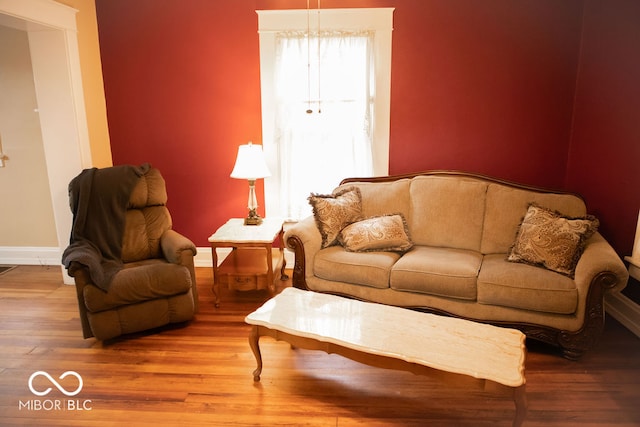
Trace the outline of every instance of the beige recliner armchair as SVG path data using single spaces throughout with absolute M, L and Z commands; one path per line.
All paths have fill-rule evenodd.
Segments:
M 63 254 L 63 263 L 75 281 L 81 322 L 84 336 L 104 340 L 169 324 L 185 322 L 193 318 L 199 307 L 193 259 L 197 250 L 190 240 L 173 230 L 171 216 L 166 206 L 167 198 L 165 182 L 159 171 L 147 164 L 140 166 L 118 166 L 100 169 L 86 169 L 69 184 L 70 203 L 74 218 L 70 244 Z

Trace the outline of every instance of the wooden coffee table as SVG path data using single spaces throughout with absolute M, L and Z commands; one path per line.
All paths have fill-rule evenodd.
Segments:
M 289 342 L 292 346 L 334 353 L 368 365 L 454 379 L 470 377 L 477 379 L 484 385 L 492 384 L 508 391 L 515 403 L 516 410 L 513 426 L 521 425 L 526 414 L 526 406 L 524 366 L 526 351 L 524 334 L 517 330 L 497 327 L 464 320 L 419 312 L 402 308 L 365 302 L 293 288 L 286 288 L 278 295 L 270 299 L 261 307 L 246 317 L 245 322 L 253 326 L 249 341 L 257 362 L 257 367 L 253 374 L 255 381 L 259 381 L 262 370 L 262 358 L 259 346 L 259 337 L 266 336 Z

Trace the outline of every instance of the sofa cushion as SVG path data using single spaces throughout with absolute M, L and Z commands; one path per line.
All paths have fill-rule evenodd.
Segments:
M 311 194 L 308 200 L 313 209 L 313 214 L 322 237 L 322 248 L 336 244 L 339 233 L 345 226 L 362 219 L 361 193 L 357 187 L 348 187 L 337 191 L 330 195 Z
M 482 259 L 482 255 L 474 251 L 458 249 L 422 246 L 415 246 L 412 250 L 403 255 L 392 268 L 390 282 L 391 288 L 398 290 L 422 293 L 466 300 L 476 300 L 476 282 Z
M 520 224 L 527 211 L 529 204 L 533 202 L 568 216 L 577 217 L 586 215 L 586 207 L 583 200 L 576 195 L 566 194 L 543 193 L 524 189 L 511 187 L 501 184 L 491 183 L 487 191 L 485 219 L 482 240 L 481 252 L 485 254 L 502 253 L 508 253 L 516 235 Z
M 322 279 L 340 282 L 350 283 L 378 288 L 388 288 L 391 268 L 400 257 L 399 253 L 391 252 L 348 252 L 341 246 L 334 246 L 320 250 L 316 255 L 314 261 L 314 275 Z
M 364 218 L 394 213 L 402 213 L 407 219 L 410 212 L 410 196 L 409 191 L 411 180 L 406 178 L 388 182 L 351 182 L 341 185 L 338 190 L 354 186 L 360 189 L 362 200 L 362 214 Z
M 372 217 L 346 226 L 341 232 L 338 239 L 341 245 L 348 251 L 356 252 L 377 251 L 386 251 L 405 252 L 413 247 L 406 222 L 402 214 L 395 214 Z
M 132 304 L 157 298 L 163 298 L 188 292 L 191 288 L 191 276 L 187 267 L 169 263 L 161 260 L 149 260 L 139 263 L 125 264 L 124 268 L 115 275 L 108 292 L 102 290 L 92 285 L 85 286 L 83 290 L 85 305 L 90 312 L 97 312 L 112 309 L 121 305 Z
M 521 262 L 546 268 L 573 278 L 576 265 L 583 251 L 586 240 L 596 232 L 599 224 L 597 219 L 593 215 L 580 218 L 573 218 L 565 217 L 556 212 L 531 204 L 521 224 L 514 244 L 507 259 L 513 262 Z
M 543 269 L 529 265 L 507 262 L 505 254 L 494 254 L 485 256 L 478 279 L 478 302 L 482 304 L 495 305 L 548 313 L 569 314 L 575 313 L 578 302 L 578 292 L 574 281 L 568 277 Z
M 465 249 L 479 251 L 482 237 L 485 203 L 485 195 L 487 186 L 485 182 L 457 177 L 425 176 L 418 176 L 412 180 L 410 191 L 411 199 L 411 213 L 407 219 L 412 238 L 416 245 L 421 245 Z

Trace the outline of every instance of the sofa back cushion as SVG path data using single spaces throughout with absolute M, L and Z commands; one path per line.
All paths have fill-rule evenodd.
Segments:
M 578 195 L 563 194 L 520 188 L 474 176 L 418 175 L 412 178 L 404 178 L 387 182 L 348 182 L 337 188 L 356 186 L 360 189 L 362 197 L 362 213 L 364 218 L 401 212 L 406 219 L 412 241 L 416 245 L 420 245 L 473 250 L 487 254 L 508 253 L 515 240 L 518 228 L 530 204 L 534 203 L 570 217 L 581 217 L 587 214 L 585 203 Z
M 566 216 L 575 217 L 581 217 L 587 214 L 584 201 L 576 195 L 547 193 L 511 187 L 507 185 L 492 182 L 488 187 L 486 198 L 486 210 L 484 224 L 484 230 L 482 238 L 481 252 L 485 254 L 507 253 L 514 243 L 519 226 L 523 219 L 530 204 L 535 203 L 546 208 L 557 211 Z
M 418 176 L 412 179 L 410 190 L 411 209 L 407 219 L 412 239 L 416 245 L 427 245 L 431 246 L 473 250 L 479 251 L 481 246 L 484 218 L 487 183 L 473 178 L 438 176 Z
M 141 177 L 131 193 L 125 219 L 125 227 L 122 244 L 122 262 L 131 262 L 161 257 L 160 238 L 165 231 L 171 229 L 172 223 L 170 213 L 166 207 L 167 197 L 165 182 L 158 169 L 151 168 L 146 174 Z
M 409 194 L 410 179 L 399 179 L 399 180 L 387 182 L 351 182 L 342 185 L 337 189 L 347 188 L 354 185 L 360 189 L 362 201 L 362 214 L 363 218 L 399 213 L 408 218 L 410 209 Z

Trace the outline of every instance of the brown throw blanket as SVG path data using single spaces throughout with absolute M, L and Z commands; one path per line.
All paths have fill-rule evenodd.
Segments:
M 87 266 L 93 283 L 107 292 L 112 279 L 123 266 L 121 258 L 126 209 L 132 191 L 141 176 L 148 172 L 150 165 L 146 163 L 139 166 L 125 165 L 99 169 L 93 168 L 84 170 L 69 183 L 70 206 L 73 214 L 73 222 L 69 246 L 65 250 L 62 257 L 62 262 L 68 271 L 71 263 L 76 262 Z

